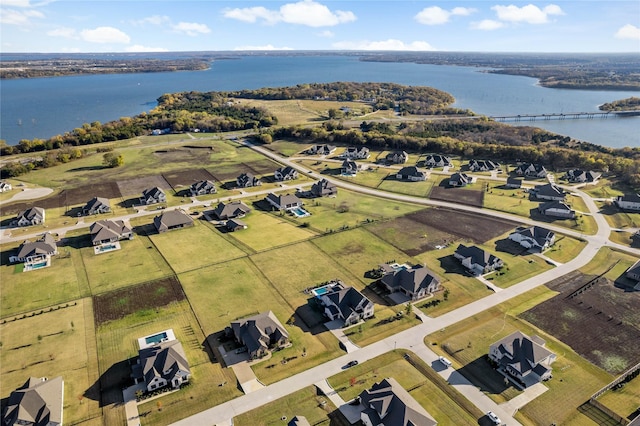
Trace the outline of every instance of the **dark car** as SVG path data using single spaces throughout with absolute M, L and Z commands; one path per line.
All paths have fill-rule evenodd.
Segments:
M 358 361 L 357 360 L 353 360 L 346 364 L 347 369 L 348 368 L 358 365 Z

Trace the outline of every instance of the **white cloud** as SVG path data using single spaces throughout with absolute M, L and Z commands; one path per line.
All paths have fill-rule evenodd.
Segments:
M 26 11 L 11 9 L 2 9 L 0 12 L 0 23 L 8 25 L 27 25 L 31 24 L 31 18 L 44 18 L 45 16 L 42 12 L 35 10 L 24 10 Z
M 332 31 L 326 30 L 316 34 L 317 36 L 327 38 L 331 38 L 335 36 L 335 35 Z
M 418 23 L 426 25 L 439 25 L 444 24 L 450 21 L 451 16 L 467 16 L 477 11 L 478 10 L 472 8 L 456 7 L 449 11 L 437 6 L 432 6 L 423 9 L 413 17 Z
M 99 43 L 121 43 L 126 44 L 130 42 L 130 37 L 125 33 L 118 29 L 111 27 L 98 27 L 94 29 L 85 29 L 80 32 L 80 35 L 82 39 L 88 42 Z
M 292 48 L 286 47 L 275 47 L 270 44 L 266 44 L 268 45 L 256 46 L 240 46 L 233 49 L 233 50 L 240 51 L 248 51 L 259 50 L 263 51 L 280 50 L 293 50 Z
M 272 10 L 261 7 L 226 9 L 223 13 L 224 17 L 238 20 L 249 23 L 254 23 L 258 21 L 262 21 L 267 24 L 274 24 L 281 22 L 303 25 L 313 27 L 333 26 L 344 23 L 352 22 L 357 19 L 353 12 L 340 10 L 332 11 L 326 6 L 311 0 L 304 0 L 294 3 L 289 3 L 282 6 L 277 10 Z
M 490 31 L 491 30 L 495 30 L 504 27 L 504 25 L 502 22 L 493 20 L 486 19 L 478 22 L 472 22 L 470 26 L 471 29 Z
M 170 18 L 168 16 L 158 15 L 154 15 L 137 20 L 129 21 L 131 25 L 138 26 L 143 26 L 147 24 L 156 25 L 161 25 L 170 22 Z
M 424 41 L 414 41 L 408 44 L 396 39 L 387 39 L 389 40 L 377 41 L 360 41 L 354 42 L 346 41 L 334 43 L 332 46 L 337 49 L 350 50 L 377 50 L 400 51 L 431 51 L 435 50 L 430 44 Z
M 206 34 L 211 32 L 207 25 L 203 24 L 195 23 L 184 22 L 180 22 L 177 24 L 171 26 L 174 31 L 186 34 L 190 36 L 196 36 L 200 34 Z
M 499 20 L 510 22 L 523 22 L 531 24 L 540 24 L 549 23 L 549 15 L 564 15 L 564 13 L 559 6 L 552 4 L 546 6 L 542 9 L 532 4 L 530 4 L 520 7 L 513 5 L 506 6 L 500 5 L 496 5 L 490 8 L 495 11 Z
M 622 27 L 615 33 L 615 37 L 621 39 L 625 39 L 640 40 L 640 28 L 635 26 L 631 24 L 627 24 Z
M 66 27 L 62 27 L 52 30 L 48 31 L 46 34 L 49 36 L 56 37 L 60 37 L 73 39 L 77 38 L 77 34 L 75 29 Z
M 136 44 L 136 45 L 129 46 L 124 50 L 127 52 L 166 52 L 169 50 L 165 48 L 155 47 L 150 47 Z

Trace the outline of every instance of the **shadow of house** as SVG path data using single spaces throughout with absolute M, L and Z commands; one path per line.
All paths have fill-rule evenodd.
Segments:
M 139 198 L 132 198 L 128 199 L 121 201 L 118 205 L 124 208 L 132 208 L 135 206 L 140 204 L 140 202 Z
M 528 254 L 528 249 L 513 241 L 507 238 L 500 240 L 496 241 L 495 245 L 496 251 L 509 253 L 515 256 L 520 256 Z
M 114 404 L 123 404 L 123 396 L 122 389 L 130 386 L 134 384 L 131 374 L 131 366 L 136 364 L 136 357 L 118 362 L 109 367 L 98 379 L 94 384 L 84 391 L 83 396 L 89 399 L 99 402 L 99 406 L 103 407 Z
M 83 215 L 83 207 L 81 206 L 77 206 L 79 207 L 73 207 L 67 210 L 64 215 L 70 217 L 79 217 Z
M 264 199 L 257 200 L 253 202 L 252 203 L 252 207 L 256 210 L 267 212 L 279 211 L 278 210 L 278 209 L 268 202 L 263 198 Z
M 447 273 L 454 273 L 462 275 L 469 275 L 466 268 L 461 264 L 459 260 L 458 261 L 452 253 L 451 255 L 445 256 L 437 259 L 440 261 L 440 267 Z
M 175 192 L 175 196 L 184 198 L 185 197 L 190 197 L 191 195 L 190 189 L 189 188 L 185 188 Z
M 490 363 L 487 356 L 480 356 L 471 362 L 458 369 L 457 372 L 463 376 L 474 385 L 483 393 L 500 394 L 513 386 L 510 381 L 495 370 Z M 449 379 L 449 383 L 453 385 L 457 384 L 461 384 L 464 382 L 459 378 L 456 380 L 455 372 Z
M 617 288 L 624 290 L 626 292 L 632 292 L 639 291 L 634 288 L 638 283 L 637 281 L 631 279 L 626 276 L 626 271 L 618 276 L 613 282 L 613 285 Z
M 328 331 L 324 326 L 326 319 L 323 315 L 321 306 L 315 304 L 316 297 L 312 297 L 307 300 L 307 303 L 296 308 L 294 315 L 295 320 L 294 325 L 298 326 L 303 332 L 315 335 Z
M 158 233 L 153 223 L 148 223 L 150 224 L 146 224 L 135 226 L 131 229 L 134 234 L 140 235 L 147 236 Z
M 233 181 L 229 181 L 222 184 L 221 183 L 221 188 L 226 190 L 230 190 L 239 188 L 236 181 L 235 180 Z
M 61 247 L 70 247 L 75 249 L 79 249 L 93 246 L 90 238 L 88 234 L 84 235 L 69 237 L 63 237 L 61 240 Z
M 341 175 L 342 171 L 341 168 L 325 168 L 319 173 L 323 175 L 333 176 L 337 176 Z

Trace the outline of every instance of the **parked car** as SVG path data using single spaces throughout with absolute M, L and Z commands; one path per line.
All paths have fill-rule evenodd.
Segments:
M 442 356 L 440 356 L 439 359 L 440 362 L 448 368 L 449 366 L 450 368 L 452 364 L 451 361 L 446 358 Z
M 494 413 L 491 411 L 487 412 L 487 415 L 491 421 L 495 424 L 500 424 L 502 423 L 500 418 Z
M 346 368 L 348 368 L 358 365 L 358 361 L 357 360 L 353 360 L 346 364 Z

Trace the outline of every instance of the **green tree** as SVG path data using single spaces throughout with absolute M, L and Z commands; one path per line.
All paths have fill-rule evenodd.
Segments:
M 124 159 L 122 155 L 114 151 L 112 152 L 108 152 L 103 155 L 103 163 L 106 167 L 115 168 L 113 167 L 118 167 L 124 164 Z

